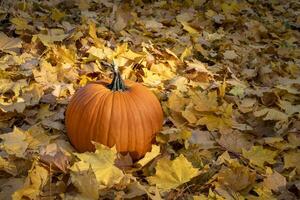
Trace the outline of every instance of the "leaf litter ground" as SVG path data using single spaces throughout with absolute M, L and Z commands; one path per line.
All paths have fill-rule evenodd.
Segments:
M 300 76 L 299 25 L 299 1 L 228 1 L 224 0 L 148 1 L 137 0 L 120 2 L 107 0 L 45 1 L 31 0 L 27 1 L 1 1 L 0 16 L 0 155 L 0 199 L 196 199 L 296 199 L 300 197 Z M 96 143 L 96 152 L 76 153 L 65 134 L 64 113 L 70 98 L 76 90 L 91 81 L 111 77 L 110 62 L 119 65 L 124 78 L 142 83 L 154 92 L 161 102 L 165 116 L 163 129 L 157 136 L 151 152 L 134 164 L 129 155 L 119 155 L 114 147 L 110 148 Z

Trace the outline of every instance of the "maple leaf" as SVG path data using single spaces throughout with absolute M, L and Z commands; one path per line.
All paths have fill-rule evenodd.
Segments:
M 1 190 L 0 195 L 0 199 L 7 200 L 12 199 L 12 195 L 13 193 L 21 188 L 23 188 L 22 187 L 24 183 L 24 178 L 9 178 L 4 181 L 4 183 L 0 184 Z
M 0 50 L 6 52 L 14 54 L 14 50 L 18 49 L 22 47 L 21 40 L 18 38 L 11 38 L 7 36 L 7 35 L 2 32 L 0 32 Z
M 57 73 L 57 69 L 50 64 L 50 63 L 45 60 L 41 60 L 40 64 L 40 70 L 34 69 L 33 72 L 34 77 L 37 82 L 48 87 L 54 83 L 57 83 L 58 81 Z
M 276 191 L 280 191 L 280 190 L 285 188 L 287 183 L 286 178 L 279 173 L 275 171 L 274 172 L 269 168 L 267 168 L 267 171 L 270 171 L 266 178 L 265 178 L 263 182 L 263 186 L 271 190 Z
M 290 151 L 286 153 L 285 153 L 283 157 L 284 159 L 284 168 L 296 168 L 297 171 L 300 175 L 300 158 L 299 160 L 300 152 L 298 151 Z
M 183 27 L 183 29 L 193 36 L 195 36 L 199 35 L 199 32 L 188 24 L 187 22 L 181 21 L 181 23 Z
M 192 133 L 191 138 L 190 136 L 189 140 L 191 144 L 196 144 L 202 149 L 208 149 L 215 148 L 216 144 L 216 141 L 215 143 L 214 138 L 210 132 L 206 131 L 201 131 L 197 129 L 195 130 L 193 130 Z
M 13 131 L 14 132 L 12 132 L 5 134 L 0 135 L 0 138 L 3 140 L 1 144 L 2 149 L 4 149 L 8 154 L 15 155 L 18 157 L 25 157 L 25 152 L 28 147 L 29 144 L 27 140 L 27 135 L 20 129 L 16 127 L 15 126 Z
M 265 108 L 258 111 L 253 112 L 254 116 L 259 117 L 264 116 L 263 120 L 274 120 L 287 121 L 288 117 L 285 113 L 282 112 L 275 109 L 269 108 Z
M 224 59 L 233 60 L 237 58 L 239 56 L 235 53 L 236 52 L 232 50 L 228 50 L 223 53 L 224 57 Z
M 255 172 L 251 172 L 248 168 L 241 165 L 233 165 L 229 167 L 231 168 L 225 168 L 221 170 L 218 174 L 218 180 L 220 183 L 229 187 L 235 191 L 240 191 L 247 188 L 248 187 L 255 182 L 256 176 Z
M 262 200 L 276 200 L 277 198 L 276 199 L 274 195 L 273 195 L 271 190 L 265 187 L 257 187 L 253 190 L 258 194 L 258 197 L 256 196 L 253 197 L 253 199 Z M 252 196 L 249 195 L 249 198 L 250 200 Z
M 235 131 L 234 132 L 230 132 L 226 134 L 221 134 L 221 136 L 217 141 L 220 145 L 224 147 L 228 150 L 234 152 L 241 153 L 243 148 L 248 150 L 251 146 L 252 146 L 250 141 L 247 139 L 246 135 L 242 134 L 241 132 Z
M 36 162 L 33 166 L 33 167 L 29 172 L 28 176 L 26 179 L 25 183 L 22 188 L 17 190 L 12 196 L 12 199 L 15 200 L 21 200 L 25 198 L 33 199 L 37 199 L 41 193 L 41 189 L 44 187 L 47 182 L 49 178 L 49 174 L 48 170 L 43 167 L 39 166 Z
M 97 200 L 99 197 L 99 190 L 97 181 L 94 173 L 92 169 L 90 167 L 88 170 L 77 172 L 79 173 L 71 173 L 71 180 L 74 185 L 79 191 L 82 196 L 81 198 L 85 199 L 85 198 L 93 200 Z
M 214 91 L 215 92 L 211 92 L 206 95 L 204 93 L 200 93 L 200 92 L 195 93 L 191 91 L 190 90 L 191 97 L 195 106 L 195 110 L 202 112 L 206 111 L 210 111 L 215 112 L 218 110 L 217 95 L 218 94 Z
M 177 112 L 181 112 L 181 111 L 184 107 L 187 101 L 186 99 L 182 97 L 180 93 L 172 92 L 169 97 L 168 102 L 168 107 L 173 110 Z
M 148 181 L 152 184 L 156 184 L 156 186 L 162 189 L 166 189 L 166 190 L 178 187 L 178 186 L 191 180 L 191 179 L 199 174 L 198 170 L 195 167 L 194 169 L 192 165 L 181 153 L 181 155 L 172 161 L 166 158 L 163 158 L 159 160 L 155 169 L 156 169 L 156 173 L 155 175 L 148 178 Z
M 51 19 L 55 20 L 56 21 L 60 21 L 64 16 L 65 18 L 65 14 L 66 13 L 62 12 L 56 8 L 52 8 L 54 9 L 51 9 Z
M 42 33 L 35 35 L 34 36 L 32 39 L 34 41 L 38 38 L 45 46 L 50 47 L 56 42 L 62 41 L 69 36 L 67 35 L 69 34 L 65 34 L 65 32 L 61 29 L 48 29 L 46 34 Z
M 30 30 L 32 31 L 34 29 L 33 26 L 29 25 L 27 20 L 23 18 L 17 17 L 15 17 L 10 20 L 15 26 L 17 31 L 18 30 Z
M 47 163 L 50 167 L 50 169 L 53 167 L 62 171 L 66 173 L 69 166 L 69 159 L 60 148 L 57 144 L 53 143 L 52 143 L 41 149 L 40 154 L 40 158 L 43 162 Z
M 249 150 L 242 149 L 242 153 L 244 157 L 250 160 L 250 164 L 251 163 L 259 167 L 264 168 L 264 164 L 266 163 L 273 164 L 277 162 L 273 159 L 277 156 L 278 153 L 275 151 L 270 150 L 266 149 L 261 146 L 251 146 L 253 147 Z
M 115 147 L 111 148 L 111 149 L 105 146 L 100 144 L 96 144 L 96 151 L 93 153 L 88 152 L 79 154 L 79 153 L 74 154 L 81 160 L 79 161 L 74 163 L 74 164 L 70 169 L 74 172 L 78 172 L 88 170 L 91 166 L 91 168 L 95 174 L 97 182 L 98 182 L 100 188 L 112 187 L 115 184 L 119 183 L 122 179 L 124 176 L 123 172 L 114 165 L 115 160 L 117 155 L 117 152 Z
M 138 165 L 139 164 L 143 167 L 160 154 L 160 147 L 156 145 L 152 145 L 152 147 L 151 151 L 146 153 L 146 154 L 142 159 L 138 161 Z
M 15 165 L 11 162 L 10 161 L 5 159 L 0 156 L 0 171 L 4 171 L 10 174 L 15 176 L 16 174 L 17 176 L 17 169 Z
M 203 114 L 203 118 L 202 116 L 197 122 L 197 124 L 204 125 L 209 129 L 207 130 L 217 130 L 217 129 L 221 130 L 225 130 L 231 128 L 233 123 L 232 116 L 232 104 L 229 104 L 225 102 L 220 106 L 218 107 L 218 111 L 214 113 L 210 114 Z

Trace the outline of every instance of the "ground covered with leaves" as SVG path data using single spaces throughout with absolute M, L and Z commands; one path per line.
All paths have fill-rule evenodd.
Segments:
M 149 2 L 137 0 L 119 2 L 107 0 L 56 0 L 52 1 L 24 0 L 18 1 L 1 1 L 0 18 L 0 199 L 156 199 L 267 199 L 297 199 L 300 195 L 300 53 L 299 49 L 300 5 L 297 0 L 283 1 L 235 1 L 217 0 L 155 1 Z M 96 152 L 77 153 L 70 144 L 65 132 L 64 115 L 67 104 L 76 90 L 91 81 L 111 77 L 112 73 L 109 64 L 114 62 L 119 66 L 123 77 L 143 84 L 153 91 L 160 100 L 165 116 L 163 129 L 157 136 L 151 152 L 134 164 L 128 155 L 118 155 L 115 149 L 96 144 Z

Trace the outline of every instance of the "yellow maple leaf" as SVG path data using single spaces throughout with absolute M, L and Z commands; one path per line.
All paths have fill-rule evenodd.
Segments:
M 160 147 L 156 145 L 152 145 L 152 147 L 151 152 L 147 152 L 145 156 L 140 160 L 138 161 L 138 165 L 139 164 L 143 167 L 160 154 Z
M 190 96 L 192 100 L 195 105 L 195 110 L 203 112 L 206 111 L 216 112 L 218 110 L 217 93 L 216 91 L 210 92 L 207 95 L 203 93 L 199 92 L 197 92 L 189 91 L 190 95 Z
M 81 195 L 81 198 L 79 199 L 84 199 L 86 198 L 92 200 L 97 200 L 99 197 L 99 190 L 96 178 L 94 173 L 90 167 L 88 170 L 79 172 L 77 173 L 72 172 L 71 175 L 71 180 L 74 185 L 79 191 Z
M 181 62 L 182 61 L 187 57 L 191 56 L 193 52 L 192 51 L 193 47 L 191 46 L 186 48 L 185 49 L 182 53 L 180 57 Z
M 278 152 L 267 149 L 266 149 L 261 146 L 254 146 L 249 150 L 242 149 L 242 153 L 244 157 L 250 160 L 250 164 L 251 163 L 259 167 L 264 168 L 264 164 L 266 163 L 273 164 L 276 162 L 274 159 L 277 155 L 277 153 Z
M 63 41 L 68 35 L 69 34 L 65 34 L 64 30 L 60 29 L 49 29 L 48 28 L 47 33 L 40 33 L 33 36 L 32 41 L 34 41 L 38 38 L 43 44 L 44 45 L 48 47 L 52 47 L 50 46 L 54 44 L 54 42 L 56 42 Z
M 34 77 L 37 82 L 45 86 L 51 85 L 58 82 L 57 79 L 57 69 L 50 64 L 50 63 L 45 60 L 41 60 L 40 65 L 40 70 L 34 69 L 33 72 Z
M 27 20 L 23 18 L 19 17 L 15 17 L 9 20 L 16 26 L 16 30 L 32 30 L 34 29 L 33 26 L 29 25 Z
M 81 160 L 79 161 L 74 163 L 74 164 L 71 168 L 72 171 L 75 172 L 85 171 L 89 169 L 91 166 L 91 168 L 95 174 L 97 181 L 99 185 L 100 189 L 103 188 L 112 187 L 113 185 L 118 183 L 123 179 L 124 175 L 122 171 L 114 165 L 115 160 L 117 155 L 117 152 L 115 147 L 111 148 L 106 147 L 106 146 L 100 144 L 96 144 L 96 150 L 94 153 L 90 152 L 82 153 L 78 153 L 74 154 Z
M 188 24 L 187 22 L 181 21 L 181 23 L 183 27 L 183 29 L 193 36 L 195 36 L 199 35 L 199 32 Z
M 13 131 L 14 132 L 12 132 L 5 134 L 0 135 L 0 138 L 3 140 L 1 144 L 1 148 L 7 152 L 9 154 L 14 155 L 18 157 L 24 157 L 25 152 L 28 147 L 27 134 L 23 131 L 20 129 L 16 127 L 15 126 Z
M 182 110 L 185 106 L 187 102 L 187 101 L 183 96 L 182 98 L 182 94 L 177 92 L 172 92 L 169 97 L 167 104 L 170 109 L 177 112 L 181 112 Z
M 157 187 L 166 190 L 178 187 L 178 186 L 189 181 L 196 176 L 200 174 L 199 173 L 198 169 L 194 168 L 190 162 L 181 154 L 180 156 L 173 160 L 172 161 L 166 158 L 163 158 L 158 161 L 156 168 L 156 173 L 155 175 L 148 178 L 148 181 L 152 184 L 156 184 Z
M 224 117 L 217 116 L 210 114 L 208 115 L 206 115 L 200 118 L 197 122 L 198 125 L 206 125 L 206 126 L 209 131 L 220 130 L 224 130 L 230 128 L 232 125 L 232 120 L 227 118 L 222 118 Z
M 16 165 L 12 162 L 3 158 L 0 155 L 0 170 L 3 171 L 4 171 L 14 176 L 15 176 L 19 173 L 17 173 L 17 169 Z
M 65 17 L 66 14 L 65 13 L 61 11 L 56 8 L 52 8 L 54 9 L 51 9 L 51 19 L 53 19 L 55 21 L 59 21 L 64 17 Z
M 21 200 L 25 198 L 23 197 L 30 199 L 39 199 L 39 196 L 41 193 L 42 188 L 45 186 L 49 178 L 49 171 L 43 167 L 38 165 L 36 163 L 32 166 L 34 166 L 29 172 L 28 176 L 23 187 L 15 192 L 12 196 L 12 199 L 15 200 Z
M 100 39 L 97 36 L 96 24 L 92 21 L 90 21 L 89 24 L 89 34 L 93 40 L 94 43 L 96 47 L 100 48 L 104 46 L 104 42 Z
M 284 154 L 284 168 L 296 168 L 298 174 L 300 174 L 300 151 L 290 151 Z

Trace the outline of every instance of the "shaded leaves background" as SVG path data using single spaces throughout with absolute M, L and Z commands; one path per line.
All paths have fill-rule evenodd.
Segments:
M 295 1 L 233 1 L 219 0 L 205 1 L 201 0 L 171 1 L 140 1 L 81 0 L 71 1 L 66 0 L 44 1 L 1 1 L 0 18 L 0 148 L 0 199 L 96 199 L 100 198 L 117 199 L 146 198 L 157 199 L 295 199 L 300 196 L 300 118 L 299 14 L 299 3 Z M 65 134 L 64 115 L 67 103 L 76 90 L 90 81 L 111 77 L 109 63 L 114 62 L 121 67 L 122 77 L 143 83 L 157 95 L 163 107 L 165 118 L 163 130 L 156 137 L 157 142 L 142 160 L 134 164 L 129 156 L 117 154 L 116 149 L 96 144 L 96 152 L 76 153 Z

